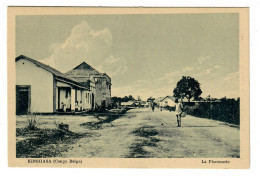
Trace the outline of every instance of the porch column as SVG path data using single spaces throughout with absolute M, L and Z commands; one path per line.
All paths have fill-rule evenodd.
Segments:
M 75 111 L 75 89 L 71 88 L 71 111 Z

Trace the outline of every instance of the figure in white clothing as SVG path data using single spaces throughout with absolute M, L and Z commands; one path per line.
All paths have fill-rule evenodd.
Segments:
M 181 113 L 183 112 L 183 108 L 182 99 L 179 103 L 178 99 L 175 99 L 176 106 L 175 104 L 176 108 L 176 111 L 175 109 L 177 120 L 177 122 L 178 126 L 176 127 L 181 127 Z
M 61 103 L 63 111 L 66 112 L 67 107 L 66 103 L 61 102 L 63 103 Z
M 75 111 L 79 111 L 79 108 L 78 101 L 76 101 L 75 106 Z

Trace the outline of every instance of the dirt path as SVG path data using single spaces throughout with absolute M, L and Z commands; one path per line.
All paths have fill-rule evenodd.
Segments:
M 142 158 L 146 157 L 167 158 L 190 158 L 203 157 L 207 158 L 212 157 L 218 157 L 222 158 L 227 157 L 239 157 L 240 153 L 239 128 L 231 127 L 222 122 L 198 118 L 190 116 L 183 118 L 181 128 L 176 126 L 176 118 L 174 112 L 164 111 L 160 112 L 157 108 L 154 113 L 149 109 L 134 109 L 127 112 L 124 116 L 109 123 L 102 124 L 99 128 L 95 129 L 88 127 L 84 127 L 84 130 L 80 125 L 80 130 L 88 132 L 91 132 L 92 136 L 79 139 L 75 144 L 69 145 L 68 151 L 62 153 L 62 157 L 77 157 L 86 158 L 93 157 L 116 158 Z

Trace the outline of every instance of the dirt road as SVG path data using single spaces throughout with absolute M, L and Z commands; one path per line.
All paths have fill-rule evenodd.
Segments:
M 104 123 L 98 127 L 84 126 L 79 126 L 78 131 L 82 131 L 89 132 L 91 136 L 79 139 L 76 143 L 69 145 L 68 151 L 62 153 L 62 157 L 77 157 L 86 158 L 93 157 L 116 158 L 191 158 L 202 157 L 206 158 L 213 157 L 217 158 L 232 157 L 236 158 L 240 156 L 240 147 L 239 128 L 233 127 L 222 122 L 193 117 L 188 115 L 182 119 L 182 127 L 177 127 L 175 113 L 167 111 L 160 111 L 156 108 L 154 113 L 149 109 L 134 109 L 129 111 L 123 116 L 109 123 Z

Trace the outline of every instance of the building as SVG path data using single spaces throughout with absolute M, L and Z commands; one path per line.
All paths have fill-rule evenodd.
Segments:
M 94 104 L 93 97 L 94 92 L 95 88 L 93 83 L 89 82 L 89 84 L 83 85 L 79 82 L 72 78 L 60 72 L 53 68 L 38 61 L 22 55 L 15 58 L 16 66 L 16 114 L 25 114 L 29 112 L 38 113 L 52 113 L 62 111 L 72 112 L 77 111 L 92 109 Z
M 147 108 L 149 107 L 149 103 L 144 101 L 141 101 L 140 103 L 140 107 Z
M 129 101 L 127 102 L 121 102 L 121 106 L 126 107 L 136 107 L 136 103 L 133 101 Z
M 159 97 L 155 99 L 154 102 L 156 105 L 160 106 L 161 102 L 164 98 L 165 97 Z
M 95 105 L 99 106 L 104 105 L 105 107 L 109 107 L 111 103 L 111 78 L 105 73 L 101 73 L 89 65 L 85 62 L 82 62 L 82 63 L 70 71 L 67 72 L 66 75 L 76 80 L 83 85 L 87 86 L 90 82 L 91 87 L 89 88 L 95 89 L 92 99 L 94 100 L 95 104 Z
M 163 107 L 174 107 L 176 105 L 175 101 L 175 97 L 171 96 L 167 96 L 163 98 L 160 102 L 160 106 Z

